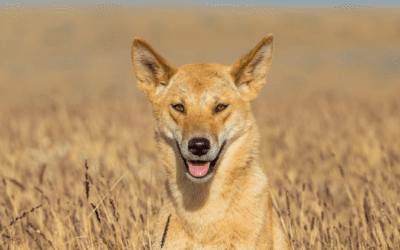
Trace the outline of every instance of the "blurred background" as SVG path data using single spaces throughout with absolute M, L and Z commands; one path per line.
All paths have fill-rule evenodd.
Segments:
M 283 96 L 327 92 L 343 95 L 388 91 L 398 87 L 400 80 L 400 9 L 387 5 L 352 4 L 334 5 L 306 5 L 240 4 L 206 2 L 202 4 L 180 4 L 168 5 L 161 3 L 142 4 L 114 3 L 55 4 L 45 3 L 39 5 L 8 2 L 0 2 L 0 102 L 17 103 L 32 101 L 38 105 L 45 104 L 49 97 L 61 97 L 69 103 L 77 103 L 98 100 L 133 99 L 145 97 L 137 89 L 130 58 L 131 43 L 135 37 L 141 37 L 148 41 L 155 49 L 175 66 L 196 62 L 217 62 L 229 65 L 257 44 L 260 39 L 271 32 L 274 36 L 274 53 L 267 84 L 263 90 L 261 98 L 279 98 Z

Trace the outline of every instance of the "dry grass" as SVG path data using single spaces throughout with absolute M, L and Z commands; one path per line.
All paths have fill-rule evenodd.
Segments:
M 1 125 L 1 163 L 0 214 L 1 220 L 0 225 L 2 249 L 29 249 L 35 247 L 42 249 L 147 249 L 159 208 L 162 204 L 164 175 L 153 144 L 151 129 L 151 111 L 148 103 L 121 102 L 99 103 L 78 109 L 55 102 L 53 109 L 21 108 L 2 110 Z M 286 228 L 296 249 L 396 249 L 400 247 L 400 170 L 400 136 L 398 132 L 400 121 L 400 102 L 395 97 L 375 100 L 360 98 L 340 98 L 333 96 L 316 96 L 305 99 L 270 101 L 257 101 L 254 110 L 262 135 L 261 158 L 270 178 L 270 186 Z M 38 205 L 42 207 L 28 213 L 23 213 Z M 153 172 L 152 184 L 150 180 L 151 168 Z
M 271 190 L 283 222 L 295 249 L 400 249 L 400 107 L 398 83 L 400 78 L 400 66 L 397 47 L 400 37 L 400 20 L 398 14 L 355 13 L 342 11 L 302 13 L 255 11 L 245 19 L 236 18 L 241 13 L 218 14 L 217 9 L 175 10 L 168 14 L 158 10 L 138 10 L 114 13 L 97 8 L 95 12 L 76 11 L 67 15 L 39 14 L 34 10 L 23 15 L 3 16 L 1 21 L 7 24 L 0 35 L 3 48 L 1 53 L 0 87 L 0 249 L 149 249 L 154 226 L 163 201 L 165 176 L 155 146 L 151 106 L 137 91 L 129 58 L 130 44 L 135 36 L 144 37 L 163 55 L 175 64 L 203 61 L 230 63 L 247 51 L 269 31 L 275 35 L 275 52 L 268 83 L 253 107 L 262 137 L 260 148 L 262 165 L 268 174 Z M 111 41 L 106 39 L 111 31 L 119 32 L 119 43 L 107 48 Z M 354 46 L 366 46 L 367 50 L 353 50 Z

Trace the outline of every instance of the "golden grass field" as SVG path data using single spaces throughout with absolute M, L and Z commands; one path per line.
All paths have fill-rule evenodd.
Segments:
M 267 83 L 252 107 L 262 136 L 260 147 L 261 164 L 268 174 L 270 187 L 283 223 L 295 249 L 400 249 L 400 11 L 383 7 L 349 5 L 294 9 L 266 6 L 140 6 L 110 5 L 26 6 L 14 5 L 0 4 L 0 154 L 0 250 L 13 249 L 152 249 L 150 240 L 163 199 L 165 178 L 154 140 L 151 104 L 137 88 L 130 60 L 130 48 L 134 37 L 142 37 L 174 65 L 203 61 L 230 64 L 252 48 L 268 33 L 274 33 L 274 54 Z

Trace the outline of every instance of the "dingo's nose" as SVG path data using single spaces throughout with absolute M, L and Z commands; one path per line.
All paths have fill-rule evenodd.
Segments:
M 206 155 L 210 148 L 210 141 L 208 140 L 209 139 L 196 137 L 191 139 L 188 144 L 188 148 L 191 153 L 198 156 Z

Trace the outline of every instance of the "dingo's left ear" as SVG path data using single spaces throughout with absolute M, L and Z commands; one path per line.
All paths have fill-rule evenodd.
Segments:
M 262 87 L 266 81 L 266 75 L 271 61 L 272 55 L 273 45 L 272 47 L 273 40 L 273 36 L 270 34 L 265 37 L 258 43 L 256 47 L 238 60 L 231 66 L 230 73 L 233 78 L 235 83 L 238 88 L 240 93 L 245 99 L 250 101 L 254 99 L 258 94 Z
M 171 65 L 153 49 L 151 45 L 147 43 L 144 39 L 139 38 L 135 38 L 133 42 L 131 54 L 132 58 L 132 64 L 137 77 L 138 83 L 139 88 L 146 94 L 149 100 L 153 102 L 157 102 L 159 97 L 162 93 L 169 81 L 172 76 L 177 70 Z

